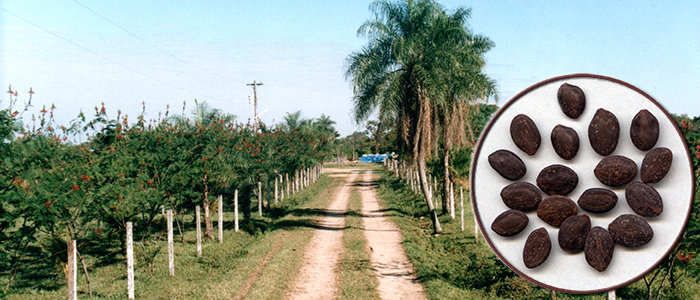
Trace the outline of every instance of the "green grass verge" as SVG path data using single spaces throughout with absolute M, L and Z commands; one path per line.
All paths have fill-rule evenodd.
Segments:
M 379 283 L 372 268 L 370 256 L 366 249 L 367 241 L 364 235 L 364 226 L 361 212 L 362 208 L 361 197 L 358 190 L 354 188 L 351 193 L 347 209 L 345 230 L 343 237 L 343 242 L 345 249 L 338 268 L 340 281 L 339 288 L 339 299 L 380 299 L 377 289 Z
M 533 284 L 514 273 L 497 258 L 483 240 L 476 242 L 474 235 L 474 221 L 466 194 L 465 195 L 465 232 L 461 231 L 458 211 L 455 221 L 448 216 L 439 216 L 444 232 L 436 236 L 432 235 L 433 230 L 426 204 L 422 197 L 413 193 L 410 188 L 387 172 L 388 171 L 376 171 L 380 176 L 378 194 L 387 213 L 401 230 L 404 248 L 426 290 L 429 299 L 551 299 L 551 291 Z M 570 295 L 557 293 L 557 299 L 603 299 L 603 295 Z
M 203 242 L 202 258 L 196 255 L 196 234 L 191 225 L 193 216 L 186 216 L 185 243 L 181 243 L 176 229 L 175 245 L 175 276 L 169 277 L 167 267 L 167 243 L 161 239 L 151 246 L 151 250 L 160 249 L 155 257 L 152 274 L 144 263 L 136 262 L 135 271 L 136 299 L 233 299 L 275 246 L 279 248 L 254 280 L 245 299 L 278 299 L 283 297 L 289 286 L 303 259 L 302 253 L 312 235 L 310 224 L 330 202 L 333 190 L 342 180 L 323 175 L 319 181 L 285 200 L 273 210 L 274 218 L 267 214 L 262 219 L 254 215 L 252 220 L 258 230 L 252 235 L 243 231 L 233 232 L 233 213 L 225 213 L 224 242 L 208 241 Z M 92 284 L 94 299 L 126 299 L 126 262 L 123 254 L 117 253 L 111 263 L 105 265 L 100 258 L 85 256 Z M 65 277 L 57 264 L 52 281 L 58 282 L 47 289 L 45 284 L 26 279 L 0 298 L 41 300 L 46 299 L 62 299 L 66 297 Z M 86 280 L 81 271 L 78 280 L 79 298 L 88 298 Z

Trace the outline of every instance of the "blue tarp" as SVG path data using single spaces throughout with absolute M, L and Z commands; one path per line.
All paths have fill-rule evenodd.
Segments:
M 364 162 L 381 163 L 390 156 L 387 154 L 364 154 L 359 160 L 360 162 Z

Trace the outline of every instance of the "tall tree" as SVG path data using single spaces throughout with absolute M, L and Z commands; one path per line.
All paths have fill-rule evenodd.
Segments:
M 444 65 L 441 69 L 448 71 L 443 80 L 445 93 L 436 110 L 436 119 L 442 131 L 442 141 L 440 145 L 444 180 L 442 188 L 443 213 L 450 212 L 454 218 L 454 203 L 448 203 L 448 199 L 453 199 L 452 190 L 452 178 L 450 158 L 451 152 L 455 146 L 459 147 L 469 140 L 473 140 L 475 137 L 468 121 L 474 103 L 480 100 L 487 100 L 491 97 L 497 98 L 496 83 L 482 72 L 486 62 L 483 55 L 495 46 L 489 39 L 480 35 L 473 35 L 466 25 L 471 12 L 471 9 L 459 8 L 451 14 L 442 14 L 435 23 L 437 33 L 449 37 L 445 39 L 453 44 L 448 48 L 452 49 L 450 54 L 440 61 Z
M 378 109 L 381 122 L 392 122 L 406 149 L 410 149 L 414 160 L 418 167 L 421 189 L 424 195 L 436 233 L 442 232 L 426 177 L 426 160 L 431 157 L 446 123 L 439 119 L 448 120 L 449 112 L 458 100 L 473 99 L 469 94 L 463 94 L 463 89 L 453 90 L 461 80 L 479 73 L 478 60 L 483 60 L 471 46 L 476 42 L 491 42 L 483 37 L 474 38 L 465 26 L 470 10 L 461 8 L 449 14 L 433 0 L 408 0 L 393 2 L 379 0 L 369 5 L 373 16 L 360 27 L 358 35 L 368 38 L 369 42 L 360 51 L 352 53 L 347 60 L 346 78 L 350 78 L 353 85 L 353 112 L 356 123 L 363 122 Z M 467 84 L 463 84 L 459 88 L 466 88 Z

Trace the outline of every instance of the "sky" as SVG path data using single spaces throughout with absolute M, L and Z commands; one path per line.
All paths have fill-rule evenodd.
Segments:
M 55 121 L 66 126 L 82 110 L 89 118 L 94 112 L 93 108 L 104 103 L 109 117 L 115 117 L 119 109 L 133 120 L 142 112 L 142 101 L 146 107 L 146 118 L 154 119 L 166 113 L 177 114 L 191 112 L 196 99 L 237 117 L 239 121 L 246 122 L 253 117 L 253 105 L 247 100 L 254 90 L 248 84 L 254 81 L 264 83 L 257 89 L 260 118 L 266 125 L 280 122 L 286 114 L 301 110 L 303 118 L 331 117 L 342 137 L 365 127 L 354 123 L 351 116 L 353 91 L 344 71 L 346 58 L 368 42 L 357 36 L 357 28 L 371 17 L 369 6 L 372 1 L 345 0 L 283 1 L 190 1 L 0 0 L 0 88 L 19 91 L 19 101 L 27 101 L 30 87 L 34 91 L 31 108 L 23 115 L 25 124 L 31 124 L 31 115 L 55 105 Z M 488 37 L 496 46 L 486 54 L 487 65 L 484 72 L 497 82 L 500 105 L 531 85 L 552 77 L 577 73 L 590 73 L 613 77 L 633 85 L 651 95 L 671 113 L 700 117 L 700 6 L 694 1 L 445 1 L 439 1 L 448 11 L 461 6 L 471 8 L 469 27 L 473 33 Z M 10 96 L 2 92 L 0 109 L 7 107 Z

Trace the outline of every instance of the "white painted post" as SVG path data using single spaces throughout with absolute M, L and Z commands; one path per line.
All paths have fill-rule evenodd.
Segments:
M 433 196 L 435 200 L 435 208 L 437 209 L 439 203 L 441 203 L 438 200 L 439 190 L 436 178 L 433 178 L 433 192 L 434 190 Z
M 201 206 L 196 206 L 196 234 L 197 242 L 196 244 L 197 256 L 200 257 L 202 256 L 202 246 L 201 242 L 202 238 L 201 224 L 200 207 Z
M 616 300 L 616 290 L 610 290 L 612 291 L 608 291 L 607 295 L 607 299 L 610 300 Z
M 283 201 L 284 199 L 285 194 L 284 183 L 282 174 L 279 174 L 280 190 L 280 201 Z
M 260 181 L 258 181 L 258 208 L 259 216 L 262 217 L 262 203 L 263 199 L 262 194 L 262 186 Z
M 174 270 L 175 272 L 174 265 L 174 257 L 173 234 L 173 210 L 167 210 L 167 224 L 168 236 L 167 234 L 168 242 L 168 268 L 170 277 L 175 275 Z
M 279 197 L 278 182 L 278 178 L 279 177 L 275 176 L 275 184 L 274 201 L 275 205 L 279 204 L 278 203 Z
M 285 173 L 286 190 L 288 197 L 291 193 L 291 188 L 289 178 L 289 174 L 287 173 Z
M 76 240 L 69 240 L 67 243 L 67 248 L 68 253 L 66 273 L 67 283 L 67 300 L 77 300 L 77 257 Z
M 126 222 L 126 247 L 127 267 L 127 281 L 128 295 L 128 299 L 134 299 L 135 295 L 134 290 L 134 267 L 133 244 L 133 226 L 132 222 Z
M 236 188 L 234 195 L 234 212 L 235 228 L 235 232 L 238 232 L 239 230 L 239 221 L 238 202 L 238 191 Z
M 463 232 L 465 228 L 464 223 L 464 203 L 463 190 L 461 186 L 460 187 L 460 213 L 461 227 L 461 231 Z
M 219 195 L 217 201 L 218 199 L 218 239 L 219 243 L 223 243 L 223 199 L 222 195 Z
M 455 211 L 454 187 L 454 183 L 451 183 L 450 185 L 449 198 L 449 203 L 450 207 L 449 207 L 451 219 L 455 219 L 456 216 Z

